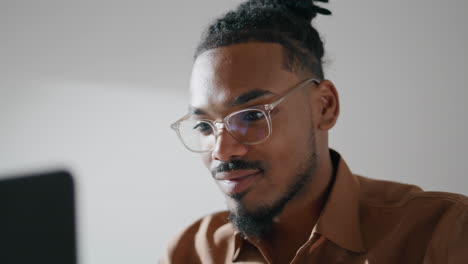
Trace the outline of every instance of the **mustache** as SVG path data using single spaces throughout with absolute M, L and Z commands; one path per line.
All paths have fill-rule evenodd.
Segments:
M 233 160 L 228 162 L 223 162 L 211 170 L 211 172 L 213 176 L 217 173 L 218 173 L 237 170 L 250 169 L 257 170 L 255 169 L 262 170 L 263 172 L 264 169 L 260 161 L 253 161 L 237 160 Z

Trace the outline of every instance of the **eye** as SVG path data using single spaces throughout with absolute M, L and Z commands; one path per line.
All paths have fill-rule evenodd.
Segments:
M 201 134 L 208 135 L 212 134 L 212 127 L 206 122 L 200 121 L 192 128 L 195 130 L 196 130 L 201 133 Z
M 258 111 L 247 111 L 242 113 L 242 120 L 245 121 L 250 122 L 254 122 L 260 120 L 264 118 L 264 114 L 262 112 Z

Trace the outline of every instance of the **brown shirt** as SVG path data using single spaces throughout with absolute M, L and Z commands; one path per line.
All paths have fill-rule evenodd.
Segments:
M 446 264 L 468 264 L 468 198 L 462 195 L 438 192 L 424 192 L 417 186 L 372 179 L 352 174 L 345 162 L 336 152 L 332 151 L 339 159 L 333 184 L 327 201 L 313 230 L 303 230 L 310 233 L 310 239 L 298 249 L 295 258 L 289 263 L 312 263 L 401 264 L 405 263 Z M 159 263 L 274 263 L 267 250 L 252 241 L 243 239 L 232 224 L 227 221 L 228 212 L 220 212 L 202 218 L 187 228 L 171 241 Z

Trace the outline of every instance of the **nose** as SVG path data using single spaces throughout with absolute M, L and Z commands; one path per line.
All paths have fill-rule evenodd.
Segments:
M 218 131 L 217 138 L 214 148 L 211 154 L 213 160 L 217 160 L 226 162 L 233 159 L 239 158 L 247 154 L 248 150 L 248 146 L 238 142 L 227 130 L 223 125 L 222 127 L 218 127 Z

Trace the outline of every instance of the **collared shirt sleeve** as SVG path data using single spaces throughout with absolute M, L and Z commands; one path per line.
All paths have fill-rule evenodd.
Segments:
M 191 263 L 200 263 L 200 261 L 195 259 L 196 253 L 193 247 L 195 243 L 195 236 L 199 223 L 197 222 L 181 232 L 176 236 L 169 241 L 159 261 L 160 264 L 174 264 L 183 263 L 190 259 Z
M 434 232 L 426 253 L 424 264 L 464 264 L 468 263 L 468 198 L 462 197 L 441 219 L 437 226 L 436 230 Z
M 213 263 L 230 263 L 233 257 L 235 249 L 234 229 L 227 219 L 228 212 L 220 212 L 203 217 L 191 225 L 183 230 L 169 242 L 159 262 L 160 264 Z

